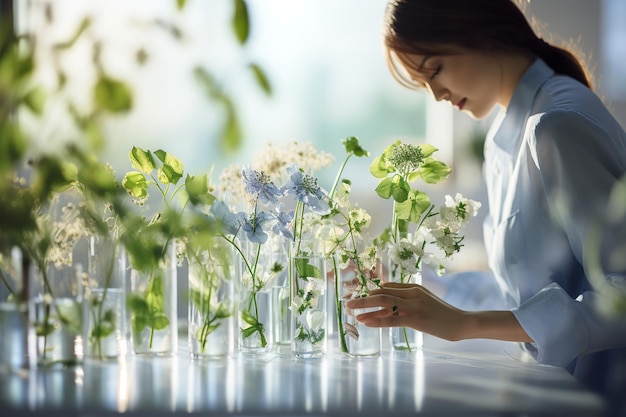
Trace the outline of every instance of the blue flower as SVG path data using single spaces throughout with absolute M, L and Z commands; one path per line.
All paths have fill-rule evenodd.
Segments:
M 283 236 L 287 239 L 291 240 L 295 239 L 289 227 L 290 224 L 293 219 L 294 215 L 294 211 L 288 212 L 284 212 L 277 208 L 276 209 L 276 213 L 273 215 L 277 222 L 272 226 L 272 231 L 277 235 L 281 234 Z
M 311 208 L 316 214 L 323 215 L 330 213 L 330 208 L 328 204 L 325 200 L 326 195 L 319 186 L 316 178 L 302 172 L 295 165 L 287 168 L 287 170 L 290 176 L 290 180 L 283 186 L 283 192 L 295 196 L 295 198 Z
M 265 243 L 268 239 L 268 235 L 263 229 L 263 225 L 274 217 L 266 212 L 261 211 L 249 216 L 243 212 L 237 213 L 243 222 L 241 229 L 245 232 L 249 241 L 260 244 Z
M 274 203 L 272 204 L 278 203 L 278 198 L 283 195 L 282 191 L 272 183 L 269 177 L 263 171 L 255 171 L 247 163 L 242 169 L 242 176 L 244 184 L 244 189 L 246 192 L 259 198 L 262 203 L 267 204 Z
M 219 221 L 222 226 L 223 233 L 228 234 L 235 235 L 238 231 L 242 224 L 240 217 L 230 211 L 227 205 L 223 201 L 219 200 L 213 203 L 210 209 L 210 213 Z

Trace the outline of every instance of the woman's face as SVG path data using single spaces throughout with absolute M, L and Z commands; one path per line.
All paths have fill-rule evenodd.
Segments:
M 484 53 L 463 49 L 456 49 L 453 54 L 437 56 L 398 54 L 400 61 L 412 80 L 424 85 L 428 92 L 438 101 L 445 100 L 459 110 L 467 113 L 476 120 L 488 116 L 496 104 L 504 104 L 501 99 L 502 91 L 502 72 L 496 56 Z

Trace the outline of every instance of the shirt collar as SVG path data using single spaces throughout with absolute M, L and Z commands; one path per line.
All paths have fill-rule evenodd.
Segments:
M 512 153 L 517 150 L 525 124 L 525 120 L 530 116 L 533 102 L 540 88 L 548 79 L 554 75 L 554 71 L 541 59 L 538 57 L 522 76 L 515 89 L 507 109 L 503 111 L 505 116 L 495 135 L 494 140 L 503 150 Z

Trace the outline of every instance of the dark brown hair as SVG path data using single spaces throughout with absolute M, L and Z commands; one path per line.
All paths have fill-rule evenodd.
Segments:
M 512 0 L 390 0 L 387 6 L 384 22 L 384 41 L 387 52 L 387 57 L 391 72 L 398 81 L 407 86 L 415 87 L 416 83 L 404 76 L 395 63 L 392 53 L 427 55 L 443 55 L 447 53 L 445 46 L 453 46 L 482 51 L 510 52 L 515 51 L 534 54 L 544 60 L 556 73 L 569 76 L 591 88 L 592 85 L 583 65 L 571 51 L 551 44 L 538 37 L 521 10 Z

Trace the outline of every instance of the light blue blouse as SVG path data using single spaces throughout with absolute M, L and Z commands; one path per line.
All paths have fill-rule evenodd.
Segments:
M 506 110 L 501 111 L 486 139 L 484 171 L 487 183 L 489 211 L 484 224 L 484 235 L 489 265 L 508 307 L 534 342 L 530 347 L 540 362 L 562 366 L 570 365 L 579 355 L 613 348 L 626 347 L 626 318 L 613 318 L 600 312 L 601 303 L 606 301 L 589 281 L 583 261 L 596 258 L 603 268 L 603 278 L 617 288 L 626 282 L 626 217 L 607 225 L 607 204 L 614 186 L 626 174 L 626 134 L 595 94 L 572 78 L 557 75 L 539 58 L 522 77 Z M 596 234 L 601 237 L 601 248 L 594 244 Z

